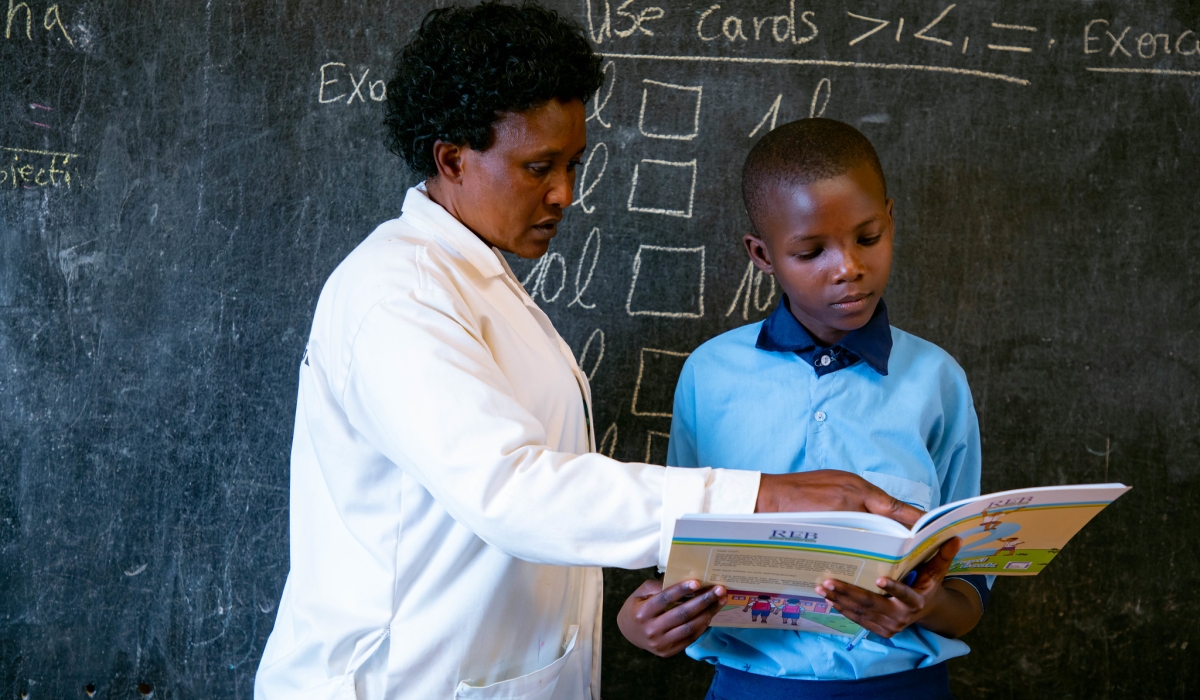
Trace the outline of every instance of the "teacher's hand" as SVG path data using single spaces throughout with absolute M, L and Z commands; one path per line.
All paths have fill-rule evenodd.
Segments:
M 725 600 L 726 590 L 721 585 L 705 589 L 689 601 L 668 610 L 668 606 L 697 591 L 701 584 L 694 580 L 683 581 L 664 590 L 660 580 L 647 580 L 627 599 L 617 616 L 618 626 L 622 633 L 631 643 L 660 657 L 669 657 L 683 650 L 700 636 L 707 628 L 713 617 L 721 610 Z
M 763 473 L 761 480 L 755 512 L 851 511 L 868 512 L 891 518 L 910 527 L 924 514 L 920 510 L 889 496 L 886 492 L 854 474 L 838 470 L 817 470 L 808 472 L 776 475 Z

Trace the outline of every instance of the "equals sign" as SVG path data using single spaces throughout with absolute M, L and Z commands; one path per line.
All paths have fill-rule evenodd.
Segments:
M 30 103 L 30 108 L 35 109 L 49 111 L 53 111 L 52 108 L 36 103 Z M 36 126 L 47 129 L 52 129 L 49 125 L 36 121 L 31 120 L 31 123 Z

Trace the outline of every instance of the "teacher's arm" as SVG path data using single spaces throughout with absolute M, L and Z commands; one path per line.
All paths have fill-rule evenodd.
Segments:
M 783 509 L 814 500 L 788 476 L 760 478 L 757 473 L 707 469 L 675 469 L 616 461 L 598 454 L 570 454 L 549 448 L 545 428 L 517 399 L 509 381 L 497 365 L 470 313 L 455 298 L 441 290 L 427 288 L 395 296 L 374 306 L 355 333 L 340 401 L 354 429 L 390 460 L 428 490 L 453 517 L 485 541 L 513 556 L 540 563 L 638 568 L 664 564 L 675 519 L 687 512 L 750 512 L 756 509 Z M 332 467 L 324 473 L 336 493 L 335 481 L 357 478 Z M 346 489 L 369 488 L 370 483 L 346 485 Z
M 616 461 L 596 453 L 572 454 L 549 448 L 546 427 L 517 399 L 514 388 L 496 363 L 471 313 L 456 298 L 440 289 L 401 293 L 375 305 L 355 332 L 344 382 L 331 382 L 354 431 L 429 492 L 451 516 L 489 544 L 513 556 L 538 563 L 642 568 L 659 564 L 676 518 L 688 512 L 752 512 L 758 500 L 759 474 L 677 469 Z M 359 477 L 322 466 L 333 492 L 351 495 L 370 483 L 336 485 Z M 578 398 L 579 388 L 572 383 L 568 389 Z

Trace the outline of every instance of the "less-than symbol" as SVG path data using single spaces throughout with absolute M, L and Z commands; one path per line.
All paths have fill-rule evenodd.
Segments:
M 932 29 L 946 17 L 956 6 L 956 4 L 950 4 L 931 22 L 913 35 L 915 38 L 941 44 L 948 46 L 952 46 L 952 42 L 938 37 L 929 36 L 927 32 Z

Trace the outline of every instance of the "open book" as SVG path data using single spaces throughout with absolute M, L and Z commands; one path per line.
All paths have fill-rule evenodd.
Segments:
M 1075 534 L 1102 509 L 1130 489 L 1120 483 L 1021 489 L 990 494 L 948 504 L 928 512 L 910 529 L 884 516 L 855 512 L 764 513 L 735 516 L 704 514 L 687 515 L 677 520 L 663 587 L 689 579 L 701 580 L 705 586 L 720 584 L 729 590 L 728 603 L 712 622 L 713 627 L 788 628 L 851 636 L 860 629 L 815 594 L 814 587 L 826 579 L 842 580 L 879 593 L 874 581 L 881 576 L 899 580 L 932 556 L 943 543 L 956 536 L 964 541 L 948 575 L 975 574 L 1031 576 L 1041 572 Z

